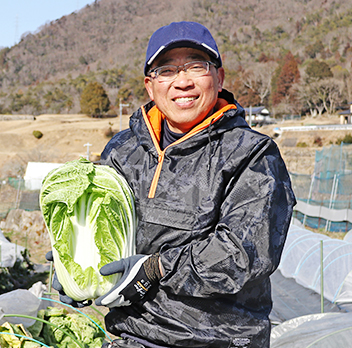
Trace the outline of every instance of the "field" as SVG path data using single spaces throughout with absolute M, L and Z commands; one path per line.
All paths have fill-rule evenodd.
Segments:
M 81 156 L 87 157 L 87 148 L 85 144 L 89 143 L 90 159 L 94 161 L 102 151 L 109 139 L 109 133 L 116 132 L 120 129 L 120 121 L 119 117 L 111 118 L 93 118 L 83 115 L 40 115 L 34 120 L 22 120 L 0 121 L 0 178 L 11 176 L 24 175 L 27 162 L 31 161 L 56 162 L 60 163 L 75 159 Z M 338 138 L 342 138 L 349 131 L 320 131 L 318 132 L 288 132 L 275 139 L 286 162 L 289 171 L 296 173 L 311 174 L 313 170 L 315 151 L 335 143 Z M 333 124 L 338 122 L 337 116 L 335 119 L 329 118 L 314 119 L 310 118 L 294 121 L 286 121 L 278 124 L 256 128 L 260 132 L 274 136 L 274 127 L 297 126 L 316 124 Z M 121 128 L 125 129 L 128 125 L 128 115 L 123 115 L 121 122 Z M 33 131 L 40 131 L 43 135 L 39 140 L 33 135 Z M 303 143 L 307 147 L 300 147 Z
M 120 128 L 120 117 L 112 118 L 93 118 L 83 115 L 42 115 L 33 120 L 22 120 L 0 121 L 0 178 L 5 179 L 9 176 L 17 177 L 17 175 L 24 176 L 27 161 L 63 162 L 87 156 L 87 143 L 91 144 L 89 151 L 91 160 L 97 160 L 113 132 L 117 132 Z M 287 121 L 272 125 L 265 126 L 255 129 L 259 131 L 273 137 L 278 145 L 289 171 L 293 173 L 312 174 L 314 169 L 314 159 L 316 151 L 335 143 L 338 138 L 342 138 L 352 131 L 287 132 L 278 137 L 274 137 L 274 127 L 297 126 L 316 124 L 333 124 L 334 120 L 328 118 L 316 119 L 309 118 L 296 121 Z M 11 239 L 18 240 L 19 244 L 27 243 L 34 263 L 45 263 L 44 255 L 46 251 L 50 249 L 50 244 L 42 227 L 36 228 L 32 220 L 24 216 L 21 227 L 18 232 L 13 232 Z M 8 201 L 7 195 L 16 196 L 16 190 L 5 184 L 0 191 L 0 202 Z M 123 115 L 121 122 L 121 129 L 128 128 L 129 115 Z M 40 131 L 43 135 L 39 140 L 32 134 L 35 130 Z M 22 235 L 20 230 L 26 230 L 26 236 Z M 304 143 L 307 147 L 300 147 Z
M 346 130 L 330 130 L 308 131 L 295 131 L 283 132 L 279 137 L 275 137 L 274 128 L 277 127 L 297 127 L 317 125 L 334 125 L 339 124 L 339 120 L 337 116 L 328 118 L 327 117 L 317 118 L 307 118 L 299 120 L 281 122 L 273 125 L 265 126 L 255 129 L 274 138 L 279 148 L 288 169 L 290 173 L 305 174 L 313 175 L 316 151 L 321 151 L 325 147 L 329 147 L 336 144 L 337 141 L 342 139 L 347 135 L 352 134 L 352 129 Z
M 60 163 L 87 156 L 87 143 L 91 144 L 89 147 L 90 159 L 95 160 L 97 155 L 101 153 L 109 139 L 109 133 L 119 131 L 120 127 L 120 121 L 119 117 L 111 118 L 93 118 L 83 115 L 40 115 L 34 120 L 22 120 L 0 121 L 0 178 L 19 175 L 23 176 L 25 171 L 27 162 L 51 162 Z M 122 116 L 122 129 L 126 128 L 128 124 L 128 116 Z M 33 131 L 39 131 L 44 135 L 39 139 L 33 135 Z

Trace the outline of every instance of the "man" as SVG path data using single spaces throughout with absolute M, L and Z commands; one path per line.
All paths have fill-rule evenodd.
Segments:
M 137 212 L 139 221 L 136 238 L 137 255 L 105 266 L 100 270 L 103 275 L 121 272 L 122 278 L 112 291 L 95 302 L 112 308 L 105 318 L 108 331 L 124 338 L 107 345 L 111 347 L 212 347 L 216 348 L 243 347 L 269 347 L 270 329 L 269 315 L 272 306 L 269 276 L 278 266 L 295 199 L 291 189 L 289 177 L 276 145 L 270 138 L 252 130 L 244 120 L 244 110 L 234 99 L 232 94 L 222 88 L 225 73 L 217 46 L 209 31 L 202 25 L 192 22 L 177 22 L 158 29 L 150 38 L 145 61 L 145 86 L 152 101 L 133 114 L 130 119 L 130 128 L 115 135 L 103 151 L 101 163 L 113 167 L 126 178 L 135 195 Z

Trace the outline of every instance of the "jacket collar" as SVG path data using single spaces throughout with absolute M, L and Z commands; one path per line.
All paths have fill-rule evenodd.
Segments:
M 189 133 L 195 134 L 200 130 L 206 128 L 216 120 L 218 120 L 223 113 L 231 109 L 237 109 L 237 103 L 234 98 L 233 94 L 223 89 L 218 96 L 218 100 L 215 106 L 215 112 L 204 120 L 199 124 L 192 129 Z M 152 129 L 157 141 L 160 142 L 161 130 L 162 126 L 162 122 L 165 118 L 165 115 L 163 115 L 153 102 L 150 102 L 141 108 L 145 110 L 144 111 L 146 116 L 151 127 L 148 127 L 150 131 Z
M 225 132 L 236 127 L 248 127 L 248 125 L 244 119 L 245 115 L 244 109 L 238 103 L 234 98 L 233 94 L 223 89 L 223 91 L 219 93 L 219 99 L 217 105 L 220 109 L 194 128 L 187 134 L 187 138 L 199 132 L 203 129 L 211 127 L 212 130 L 217 129 L 217 133 Z M 165 117 L 156 107 L 154 102 L 150 101 L 133 114 L 130 119 L 130 128 L 137 138 L 140 144 L 153 151 L 157 150 L 153 144 L 160 143 L 161 125 L 161 120 Z M 208 141 L 207 139 L 208 135 L 206 133 L 204 141 Z M 201 140 L 197 136 L 198 141 Z

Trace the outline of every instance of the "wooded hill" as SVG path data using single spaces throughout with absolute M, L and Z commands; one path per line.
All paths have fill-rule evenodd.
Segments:
M 80 95 L 88 82 L 97 81 L 105 88 L 111 103 L 111 113 L 116 113 L 119 101 L 130 104 L 126 112 L 130 112 L 148 99 L 143 86 L 143 65 L 148 39 L 154 30 L 173 21 L 188 20 L 198 21 L 208 27 L 217 41 L 227 73 L 225 87 L 231 90 L 243 106 L 266 105 L 277 115 L 288 113 L 321 112 L 334 113 L 337 106 L 347 107 L 352 100 L 352 9 L 348 1 L 342 0 L 235 0 L 179 0 L 176 5 L 173 0 L 158 1 L 154 0 L 97 0 L 79 11 L 44 25 L 35 32 L 25 34 L 17 45 L 0 50 L 0 113 L 27 114 L 56 113 L 76 113 L 80 111 Z

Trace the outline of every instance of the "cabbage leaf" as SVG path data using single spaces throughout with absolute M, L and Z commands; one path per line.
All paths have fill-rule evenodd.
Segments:
M 65 293 L 76 301 L 96 298 L 107 293 L 116 283 L 121 278 L 119 274 L 108 276 L 100 276 L 99 269 L 106 264 L 133 255 L 135 251 L 135 233 L 137 221 L 135 210 L 133 193 L 126 180 L 111 167 L 100 165 L 96 165 L 86 159 L 81 159 L 68 162 L 51 172 L 44 178 L 40 194 L 40 206 L 50 237 L 56 273 Z

